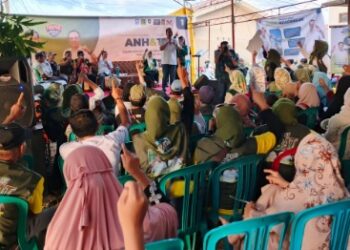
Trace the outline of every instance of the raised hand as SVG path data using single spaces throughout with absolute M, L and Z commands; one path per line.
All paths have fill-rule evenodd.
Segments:
M 274 184 L 281 187 L 282 188 L 286 188 L 289 184 L 289 182 L 284 179 L 279 173 L 279 172 L 269 169 L 264 169 L 264 173 L 270 174 L 265 178 L 269 181 L 270 184 Z
M 268 104 L 267 103 L 263 92 L 258 92 L 251 84 L 251 91 L 253 102 L 258 105 L 261 110 L 265 110 L 269 108 Z
M 117 208 L 119 220 L 123 233 L 124 237 L 125 247 L 126 250 L 139 250 L 143 249 L 144 242 L 143 241 L 143 221 L 147 211 L 148 205 L 147 199 L 140 186 L 135 182 L 127 182 L 125 185 L 117 203 Z
M 122 146 L 123 153 L 121 156 L 122 161 L 124 169 L 133 176 L 134 176 L 134 174 L 139 172 L 140 170 L 140 161 L 138 157 L 127 149 L 124 143 Z
M 116 100 L 120 100 L 122 99 L 123 91 L 122 89 L 117 87 L 117 86 L 114 85 L 116 84 L 112 84 L 112 89 L 111 94 L 115 101 Z

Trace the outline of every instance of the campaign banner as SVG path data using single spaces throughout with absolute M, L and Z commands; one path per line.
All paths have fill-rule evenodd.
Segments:
M 350 29 L 349 27 L 344 25 L 345 26 L 338 26 L 330 27 L 331 29 L 331 69 L 332 73 L 334 73 L 339 74 L 343 72 L 343 65 L 345 65 L 350 64 Z
M 303 57 L 298 46 L 299 41 L 308 54 L 312 52 L 315 40 L 326 40 L 326 35 L 324 21 L 320 8 L 311 10 L 269 18 L 261 19 L 257 22 L 257 29 L 264 47 L 267 51 L 273 48 L 280 52 L 281 55 L 289 59 L 298 59 Z
M 189 42 L 187 24 L 187 16 L 141 17 L 58 17 L 40 17 L 36 16 L 31 18 L 39 21 L 46 21 L 46 23 L 41 25 L 35 26 L 33 39 L 45 43 L 43 50 L 57 53 L 57 60 L 63 56 L 65 50 L 72 50 L 73 59 L 77 57 L 77 51 L 83 50 L 86 58 L 90 59 L 97 58 L 102 49 L 108 51 L 108 59 L 112 61 L 128 61 L 141 60 L 145 49 L 151 50 L 155 59 L 161 59 L 160 45 L 166 37 L 166 28 L 172 28 L 174 35 L 183 36 L 187 45 Z

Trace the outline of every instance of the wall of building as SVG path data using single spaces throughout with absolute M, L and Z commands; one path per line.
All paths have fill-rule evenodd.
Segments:
M 202 54 L 200 66 L 204 66 L 204 62 L 207 60 L 214 64 L 214 53 L 221 41 L 225 40 L 232 44 L 231 34 L 232 34 L 230 17 L 224 19 L 211 21 L 210 32 L 209 29 L 209 25 L 205 26 L 199 25 L 201 26 L 194 25 L 195 48 L 195 52 L 202 52 Z M 235 40 L 236 50 L 239 54 L 246 62 L 250 63 L 251 57 L 250 53 L 246 49 L 247 44 L 256 32 L 256 24 L 255 20 L 250 22 L 235 24 Z M 230 16 L 231 14 L 230 2 L 218 6 L 205 8 L 194 12 L 194 17 L 193 19 L 194 23 L 225 16 Z M 235 11 L 235 15 L 241 15 L 253 12 L 255 10 L 243 4 L 236 4 Z M 215 23 L 222 22 L 227 22 L 227 23 L 215 25 Z

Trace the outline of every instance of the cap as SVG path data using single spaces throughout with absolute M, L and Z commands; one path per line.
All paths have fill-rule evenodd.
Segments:
M 25 141 L 28 136 L 28 135 L 25 129 L 18 124 L 14 123 L 9 123 L 11 124 L 4 125 L 0 125 L 0 149 L 5 150 L 9 150 L 15 148 L 19 146 Z
M 215 92 L 213 88 L 213 87 L 206 85 L 207 86 L 202 86 L 199 90 L 199 97 L 201 102 L 205 104 L 210 104 L 212 103 L 214 98 Z
M 145 89 L 143 85 L 139 84 L 135 84 L 135 85 L 131 87 L 130 91 L 130 95 L 129 97 L 130 101 L 136 101 L 134 102 L 141 101 L 144 97 L 145 99 Z
M 171 91 L 176 94 L 181 94 L 182 90 L 181 81 L 179 80 L 174 80 L 171 85 Z

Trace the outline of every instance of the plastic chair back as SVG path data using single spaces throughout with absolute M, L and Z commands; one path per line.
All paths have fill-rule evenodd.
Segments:
M 244 250 L 267 250 L 268 246 L 269 238 L 271 230 L 276 226 L 282 225 L 279 235 L 279 245 L 278 249 L 282 249 L 283 241 L 286 235 L 289 224 L 293 217 L 293 213 L 289 212 L 283 212 L 279 213 L 260 217 L 227 224 L 211 230 L 205 235 L 203 246 L 203 250 L 212 250 L 216 249 L 218 242 L 222 239 L 226 239 L 227 236 L 234 235 L 245 235 L 244 240 Z
M 248 137 L 253 133 L 254 129 L 253 127 L 245 127 L 244 129 L 244 133 L 246 137 Z
M 132 135 L 144 132 L 146 130 L 146 126 L 145 123 L 134 123 L 136 124 L 131 125 L 129 129 L 129 134 Z
M 204 121 L 205 119 L 206 127 L 206 134 L 208 132 L 209 128 L 209 122 L 213 117 L 211 114 L 209 115 L 203 115 Z
M 350 200 L 344 200 L 337 202 L 318 206 L 302 211 L 296 215 L 292 225 L 290 243 L 290 250 L 298 250 L 302 249 L 302 244 L 304 236 L 305 227 L 309 221 L 317 217 L 326 216 L 331 216 L 332 220 L 330 236 L 330 245 L 329 249 L 334 250 L 347 249 L 349 236 L 350 232 Z
M 234 169 L 238 171 L 238 175 L 236 185 L 236 192 L 231 194 L 236 199 L 232 199 L 232 211 L 225 212 L 226 216 L 227 215 L 233 215 L 233 218 L 229 216 L 229 220 L 236 220 L 241 219 L 242 211 L 245 205 L 245 203 L 239 200 L 251 201 L 255 199 L 259 190 L 258 174 L 262 172 L 261 164 L 263 157 L 256 155 L 251 155 L 247 156 L 243 156 L 219 166 L 214 169 L 210 177 L 210 182 L 211 208 L 209 214 L 210 218 L 212 222 L 217 223 L 219 214 L 224 215 L 220 213 L 220 197 L 221 192 L 220 187 L 220 178 L 225 170 Z
M 17 236 L 18 242 L 20 249 L 27 250 L 38 250 L 37 242 L 33 239 L 27 240 L 26 234 L 27 230 L 27 223 L 28 207 L 28 203 L 24 200 L 20 198 L 11 196 L 0 195 L 0 204 L 12 204 L 16 206 L 18 211 L 17 232 Z
M 160 250 L 164 249 L 169 250 L 183 250 L 184 248 L 184 244 L 182 240 L 178 238 L 173 238 L 175 239 L 168 239 L 155 242 L 148 243 L 145 245 L 145 249 L 148 250 Z
M 350 188 L 350 159 L 344 159 L 344 156 L 346 151 L 348 135 L 350 130 L 350 126 L 349 126 L 342 132 L 340 140 L 339 150 L 338 152 L 339 158 L 341 162 L 341 172 L 342 176 L 344 179 L 346 187 Z
M 181 180 L 183 183 L 184 195 L 182 198 L 182 205 L 180 213 L 181 215 L 180 227 L 178 231 L 179 238 L 186 238 L 187 249 L 189 249 L 191 244 L 190 236 L 203 229 L 206 228 L 206 220 L 204 214 L 207 201 L 207 179 L 211 170 L 215 164 L 211 162 L 205 163 L 188 167 L 175 171 L 164 176 L 160 179 L 159 184 L 160 188 L 164 194 L 171 198 L 170 192 L 172 183 L 177 182 Z M 193 240 L 191 245 L 195 245 L 195 240 Z
M 314 129 L 316 127 L 318 119 L 318 109 L 317 107 L 315 108 L 310 108 L 303 110 L 302 110 L 298 112 L 298 116 L 305 114 L 307 117 L 306 126 L 311 129 Z

